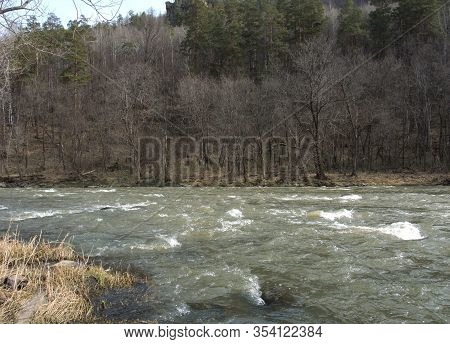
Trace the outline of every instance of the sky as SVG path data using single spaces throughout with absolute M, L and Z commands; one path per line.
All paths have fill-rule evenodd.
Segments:
M 74 2 L 77 6 L 80 15 L 83 14 L 89 19 L 96 21 L 98 17 L 94 10 L 83 4 L 81 0 L 42 0 L 42 8 L 43 12 L 42 17 L 46 18 L 48 13 L 55 13 L 60 18 L 63 25 L 66 25 L 69 20 L 77 19 L 77 11 Z M 131 10 L 137 13 L 153 8 L 155 14 L 165 13 L 165 4 L 166 0 L 123 0 L 120 9 L 120 13 L 124 16 Z M 117 5 L 101 11 L 103 16 L 108 19 L 112 18 L 119 8 L 119 6 Z M 120 3 L 120 0 L 100 0 L 103 4 Z M 99 0 L 95 0 L 94 2 L 100 1 Z

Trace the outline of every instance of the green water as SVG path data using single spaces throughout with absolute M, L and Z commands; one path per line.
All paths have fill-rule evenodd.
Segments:
M 157 321 L 163 323 L 437 323 L 450 323 L 450 187 L 356 187 L 352 188 L 128 188 L 106 189 L 0 189 L 0 226 L 6 230 L 14 221 L 25 238 L 42 232 L 45 239 L 54 240 L 69 236 L 76 247 L 108 265 L 128 266 L 151 277 L 150 293 L 135 291 L 132 302 L 117 302 L 127 293 L 120 293 L 111 300 L 111 316 L 126 321 Z

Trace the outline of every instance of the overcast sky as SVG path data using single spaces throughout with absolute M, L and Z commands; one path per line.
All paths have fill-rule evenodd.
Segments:
M 79 14 L 83 14 L 88 18 L 94 21 L 97 20 L 97 14 L 92 9 L 85 5 L 83 5 L 81 0 L 42 0 L 43 10 L 43 17 L 46 18 L 46 13 L 55 13 L 61 20 L 62 24 L 66 25 L 69 20 L 77 19 L 77 10 L 74 4 L 74 1 L 77 5 Z M 131 10 L 135 12 L 139 12 L 146 11 L 152 8 L 156 12 L 154 14 L 165 13 L 165 4 L 166 0 L 123 0 L 122 5 L 120 8 L 120 13 L 124 16 Z M 114 16 L 119 7 L 117 5 L 110 8 L 102 10 L 103 16 L 108 19 Z M 103 3 L 106 4 L 113 2 L 120 3 L 120 0 L 104 0 Z

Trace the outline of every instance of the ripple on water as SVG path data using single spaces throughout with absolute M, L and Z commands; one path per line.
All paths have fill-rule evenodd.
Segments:
M 158 251 L 172 249 L 181 246 L 181 244 L 177 239 L 175 236 L 159 236 L 157 237 L 158 241 L 150 244 L 141 244 L 143 243 L 135 244 L 129 246 L 131 250 L 135 250 L 154 251 Z

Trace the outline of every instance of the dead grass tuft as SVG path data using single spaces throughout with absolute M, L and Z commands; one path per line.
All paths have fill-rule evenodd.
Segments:
M 72 248 L 66 243 L 51 244 L 43 241 L 39 236 L 25 242 L 19 239 L 17 235 L 7 234 L 0 238 L 0 323 L 69 323 L 90 322 L 94 321 L 92 313 L 93 307 L 90 301 L 91 297 L 112 288 L 121 288 L 130 287 L 133 283 L 133 277 L 127 273 L 112 272 L 101 267 L 89 264 L 88 259 L 80 258 Z M 21 288 L 16 288 L 6 285 L 6 278 L 14 278 L 23 281 Z M 58 266 L 58 262 L 68 262 L 72 264 Z

